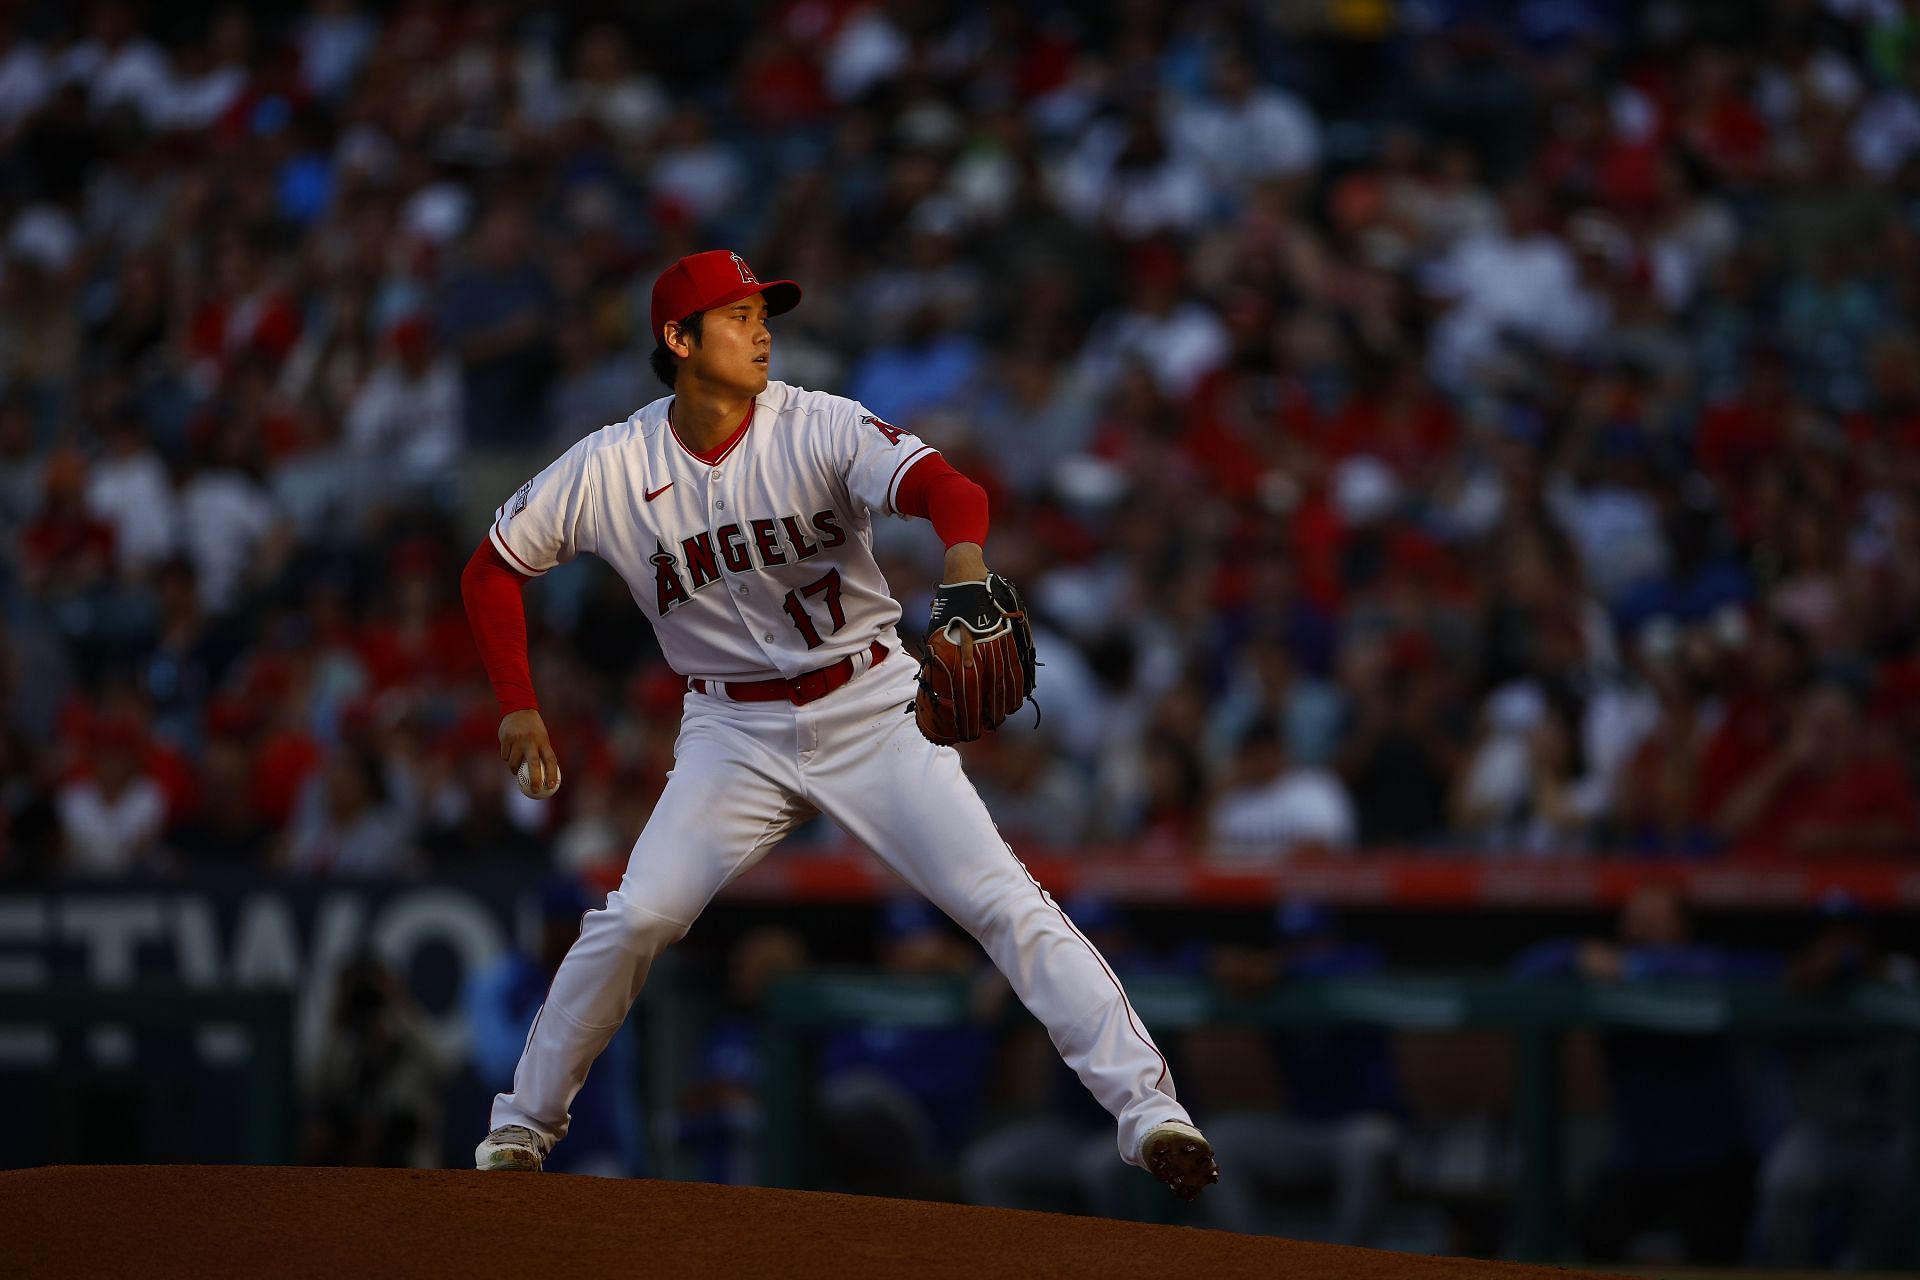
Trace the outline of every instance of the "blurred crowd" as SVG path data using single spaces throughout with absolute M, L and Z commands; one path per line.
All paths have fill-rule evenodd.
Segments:
M 566 444 L 664 393 L 645 369 L 647 290 L 681 253 L 727 244 L 808 294 L 775 328 L 774 377 L 848 394 L 934 443 L 992 495 L 991 563 L 1027 588 L 1039 618 L 1041 720 L 980 743 L 969 767 L 1013 841 L 1243 860 L 1354 847 L 1670 857 L 1911 856 L 1920 842 L 1920 13 L 1899 0 L 1364 0 L 1275 4 L 730 0 L 609 19 L 521 0 L 161 4 L 11 5 L 0 23 L 0 858 L 10 878 L 273 864 L 299 874 L 401 874 L 490 856 L 579 870 L 620 864 L 669 762 L 681 689 L 613 575 L 576 563 L 529 593 L 536 686 L 570 782 L 553 805 L 524 803 L 496 759 L 496 712 L 457 602 L 456 573 L 499 501 Z M 911 631 L 939 566 L 930 529 L 901 522 L 877 543 Z

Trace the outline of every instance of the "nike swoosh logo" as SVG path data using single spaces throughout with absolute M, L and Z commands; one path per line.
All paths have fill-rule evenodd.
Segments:
M 674 482 L 668 482 L 668 484 L 662 486 L 658 489 L 644 493 L 644 500 L 649 503 L 672 486 Z

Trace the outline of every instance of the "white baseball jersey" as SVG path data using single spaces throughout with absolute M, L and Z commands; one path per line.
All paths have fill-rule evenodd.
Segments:
M 749 426 L 725 455 L 709 465 L 684 446 L 668 421 L 669 396 L 584 438 L 525 485 L 496 514 L 490 539 L 513 566 L 536 576 L 584 551 L 598 555 L 619 573 L 652 624 L 669 664 L 681 675 L 725 681 L 793 677 L 863 651 L 892 630 L 900 615 L 872 554 L 872 518 L 892 514 L 899 484 L 913 464 L 934 451 L 914 435 L 884 422 L 855 401 L 774 381 L 756 397 Z

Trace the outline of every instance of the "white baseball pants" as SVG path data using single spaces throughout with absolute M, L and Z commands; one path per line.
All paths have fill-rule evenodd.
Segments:
M 668 785 L 634 847 L 624 878 L 602 909 L 588 912 L 532 1027 L 510 1091 L 495 1097 L 492 1125 L 526 1125 L 550 1146 L 566 1135 L 571 1101 L 636 999 L 655 956 L 684 935 L 717 891 L 757 862 L 815 809 L 833 819 L 978 940 L 1027 1008 L 1044 1024 L 1063 1059 L 1117 1120 L 1121 1158 L 1136 1165 L 1144 1134 L 1164 1120 L 1186 1121 L 1166 1064 L 1109 966 L 1011 852 L 963 771 L 957 751 L 928 744 L 903 708 L 915 695 L 915 669 L 892 636 L 892 656 L 834 692 L 798 708 L 788 702 L 736 703 L 716 694 L 688 692 Z

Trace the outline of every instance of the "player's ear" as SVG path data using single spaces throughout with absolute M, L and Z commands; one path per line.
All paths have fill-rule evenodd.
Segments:
M 662 344 L 677 357 L 686 358 L 692 349 L 692 335 L 684 329 L 679 322 L 669 321 L 663 326 Z

